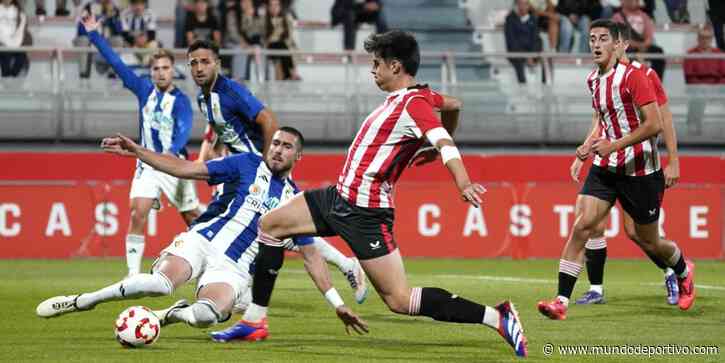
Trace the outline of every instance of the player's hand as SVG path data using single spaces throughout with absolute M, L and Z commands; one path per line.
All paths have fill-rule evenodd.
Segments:
M 351 330 L 359 334 L 365 334 L 369 332 L 367 323 L 360 318 L 347 307 L 344 304 L 336 309 L 336 313 L 339 319 L 344 323 L 346 331 L 348 335 L 351 333 Z
M 589 142 L 587 142 L 577 147 L 575 153 L 578 159 L 582 160 L 586 160 L 590 155 L 592 151 L 592 144 Z
M 575 182 L 579 182 L 579 175 L 581 171 L 582 165 L 583 167 L 584 162 L 578 158 L 575 158 L 570 167 L 570 175 Z
M 665 187 L 668 188 L 674 186 L 678 181 L 680 177 L 679 165 L 679 161 L 676 159 L 669 161 L 667 166 L 664 171 L 665 183 Z
M 614 145 L 610 141 L 606 139 L 597 139 L 592 145 L 592 152 L 593 152 L 601 157 L 605 158 L 610 154 L 615 151 Z
M 119 133 L 116 137 L 103 138 L 101 144 L 102 149 L 106 152 L 112 153 L 123 156 L 136 156 L 135 152 L 140 147 L 134 141 L 126 137 Z
M 408 166 L 419 166 L 427 164 L 434 161 L 438 158 L 439 152 L 432 146 L 421 148 L 415 153 Z
M 486 192 L 486 188 L 481 185 L 476 183 L 470 183 L 464 187 L 461 191 L 461 196 L 464 201 L 472 204 L 474 207 L 479 208 L 482 203 L 482 194 Z
M 99 28 L 99 24 L 96 19 L 95 15 L 84 12 L 84 13 L 81 18 L 81 23 L 85 29 L 86 32 L 90 32 L 98 29 Z

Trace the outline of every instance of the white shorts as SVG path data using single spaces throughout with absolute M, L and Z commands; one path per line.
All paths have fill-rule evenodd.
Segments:
M 204 286 L 213 283 L 227 283 L 234 289 L 234 301 L 239 300 L 244 294 L 251 284 L 251 277 L 249 273 L 249 264 L 242 261 L 236 262 L 212 247 L 211 243 L 195 232 L 184 232 L 174 238 L 173 242 L 160 252 L 161 257 L 168 254 L 180 257 L 187 261 L 191 265 L 192 272 L 189 280 L 197 279 L 196 294 Z
M 130 191 L 130 198 L 143 198 L 158 199 L 163 191 L 170 203 L 174 205 L 180 212 L 190 211 L 196 209 L 199 205 L 199 200 L 197 196 L 193 180 L 180 179 L 156 170 L 146 165 L 136 168 Z

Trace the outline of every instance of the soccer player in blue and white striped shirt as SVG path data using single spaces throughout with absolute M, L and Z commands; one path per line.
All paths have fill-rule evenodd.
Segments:
M 187 52 L 190 69 L 194 81 L 201 88 L 197 99 L 198 105 L 213 132 L 216 143 L 222 143 L 231 154 L 250 153 L 261 155 L 262 151 L 268 149 L 272 136 L 278 127 L 276 116 L 267 108 L 244 86 L 220 74 L 219 48 L 213 43 L 205 40 L 198 40 L 191 44 Z M 363 271 L 357 259 L 346 257 L 323 239 L 316 237 L 314 242 L 328 261 L 336 265 L 348 280 L 355 293 L 355 298 L 358 303 L 364 302 L 368 290 Z M 201 160 L 206 160 L 207 155 L 213 144 L 206 136 L 200 151 Z
M 124 86 L 137 96 L 139 104 L 139 122 L 140 144 L 144 147 L 157 152 L 183 157 L 188 156 L 185 148 L 190 136 L 193 112 L 188 97 L 172 83 L 174 58 L 170 51 L 160 50 L 152 55 L 151 79 L 139 77 L 124 63 L 98 31 L 99 24 L 93 16 L 86 16 L 82 21 L 81 27 L 87 34 L 90 41 L 108 62 L 123 81 Z M 171 203 L 178 209 L 187 225 L 200 215 L 198 198 L 192 181 L 179 179 L 157 171 L 141 161 L 138 161 L 130 193 L 131 215 L 130 224 L 126 238 L 126 255 L 129 275 L 139 273 L 145 245 L 144 231 L 150 209 L 163 191 Z
M 296 162 L 301 158 L 302 136 L 296 129 L 286 127 L 278 130 L 264 159 L 255 153 L 241 153 L 204 163 L 187 161 L 152 151 L 136 144 L 130 139 L 121 135 L 103 140 L 102 146 L 106 151 L 124 155 L 132 154 L 157 169 L 181 178 L 208 180 L 209 185 L 224 184 L 224 191 L 194 223 L 187 231 L 178 236 L 161 254 L 150 274 L 138 274 L 93 292 L 67 296 L 57 296 L 43 301 L 36 309 L 37 315 L 48 318 L 74 312 L 90 310 L 100 303 L 114 300 L 171 294 L 178 287 L 192 280 L 197 280 L 197 301 L 190 305 L 183 299 L 167 309 L 156 312 L 163 325 L 179 322 L 202 328 L 227 320 L 231 314 L 234 304 L 249 288 L 251 268 L 257 254 L 258 221 L 262 215 L 294 196 L 298 191 L 289 175 Z M 329 283 L 329 275 L 324 260 L 310 237 L 296 236 L 291 241 L 299 247 L 305 258 L 305 265 L 311 275 L 319 275 Z M 336 311 L 356 326 L 367 329 L 366 324 L 344 305 Z M 261 340 L 267 336 L 257 336 Z

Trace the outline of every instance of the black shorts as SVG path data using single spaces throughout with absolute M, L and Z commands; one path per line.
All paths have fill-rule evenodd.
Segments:
M 344 239 L 357 257 L 361 260 L 370 259 L 386 255 L 398 248 L 393 237 L 394 209 L 390 208 L 366 208 L 357 206 L 350 203 L 337 192 L 335 185 L 325 188 L 309 190 L 303 193 L 317 230 L 317 235 L 325 237 L 338 235 Z
M 628 176 L 615 173 L 594 165 L 590 170 L 586 180 L 579 194 L 592 196 L 609 202 L 613 205 L 618 199 L 622 207 L 633 219 L 635 223 L 642 225 L 648 224 L 658 221 L 665 187 L 664 177 L 661 170 L 644 176 Z

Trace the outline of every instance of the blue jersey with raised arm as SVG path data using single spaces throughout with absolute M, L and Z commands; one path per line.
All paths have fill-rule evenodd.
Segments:
M 299 192 L 291 178 L 280 178 L 274 175 L 260 156 L 253 153 L 240 153 L 223 158 L 210 161 L 206 163 L 210 178 L 207 182 L 211 185 L 223 184 L 223 190 L 220 196 L 213 201 L 202 215 L 193 222 L 189 230 L 197 233 L 213 244 L 214 248 L 235 261 L 244 261 L 252 265 L 258 248 L 253 242 L 257 239 L 259 218 Z M 296 245 L 305 245 L 313 243 L 312 237 L 297 237 L 292 239 Z
M 261 127 L 256 122 L 257 115 L 264 109 L 264 105 L 244 86 L 219 74 L 207 98 L 202 91 L 197 98 L 199 108 L 219 138 L 228 148 L 233 153 L 240 153 L 251 152 L 260 156 L 264 146 L 264 139 Z
M 90 40 L 112 67 L 118 76 L 122 79 L 124 86 L 134 93 L 138 100 L 139 106 L 139 123 L 140 145 L 159 153 L 186 154 L 185 147 L 189 139 L 192 126 L 193 112 L 189 98 L 178 88 L 174 87 L 170 92 L 162 92 L 156 88 L 149 77 L 138 77 L 120 58 L 113 50 L 107 41 L 95 30 L 87 34 Z

